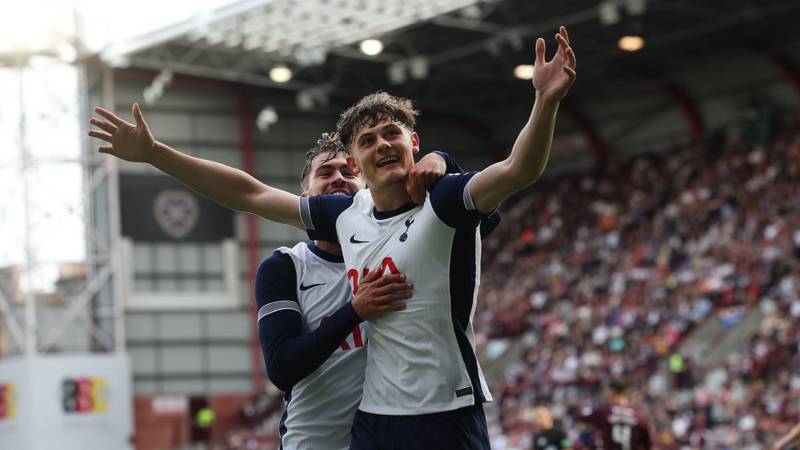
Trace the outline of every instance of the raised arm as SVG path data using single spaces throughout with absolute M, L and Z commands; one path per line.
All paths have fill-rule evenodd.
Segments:
M 569 39 L 566 28 L 562 26 L 555 37 L 559 45 L 556 54 L 551 61 L 545 61 L 545 41 L 541 38 L 537 39 L 535 50 L 536 55 L 533 82 L 536 93 L 535 102 L 528 121 L 519 134 L 509 156 L 504 160 L 488 167 L 475 176 L 470 186 L 470 193 L 474 205 L 480 212 L 487 213 L 493 210 L 509 197 L 536 180 L 542 173 L 547 162 L 552 141 L 556 116 L 561 99 L 565 96 L 575 79 L 576 58 L 569 44 Z
M 95 112 L 106 120 L 91 118 L 90 123 L 100 129 L 88 131 L 90 136 L 100 139 L 112 145 L 99 147 L 99 152 L 110 154 L 127 161 L 148 163 L 181 182 L 194 191 L 228 208 L 253 213 L 270 220 L 303 228 L 299 213 L 299 198 L 294 194 L 266 185 L 244 171 L 218 163 L 190 156 L 155 140 L 138 105 L 134 104 L 132 108 L 135 125 L 102 108 L 96 108 Z

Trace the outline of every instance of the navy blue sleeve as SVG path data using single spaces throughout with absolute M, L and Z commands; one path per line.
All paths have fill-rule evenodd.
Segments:
M 340 195 L 321 195 L 309 197 L 301 197 L 300 206 L 301 218 L 311 240 L 322 240 L 335 243 L 339 243 L 335 225 L 337 217 L 353 203 L 353 197 Z
M 487 216 L 481 219 L 480 227 L 481 239 L 483 239 L 487 237 L 494 231 L 501 221 L 501 217 L 497 209 Z
M 438 217 L 446 224 L 454 228 L 471 227 L 476 227 L 484 216 L 474 207 L 468 188 L 469 182 L 478 172 L 469 172 L 460 174 L 448 174 L 442 177 L 431 186 L 430 191 L 431 204 Z
M 360 321 L 350 302 L 343 305 L 326 321 L 309 334 L 302 334 L 302 318 L 297 297 L 295 268 L 290 256 L 276 251 L 272 256 L 265 260 L 259 268 L 255 283 L 255 292 L 258 311 L 258 321 L 261 346 L 268 376 L 274 385 L 285 391 L 317 369 L 338 347 Z
M 501 220 L 500 213 L 496 210 L 487 216 L 481 218 L 480 227 L 481 239 L 486 238 L 492 233 L 499 224 Z M 446 162 L 446 174 L 456 174 L 463 173 L 464 171 L 454 158 L 447 153 L 442 151 L 435 151 L 434 153 L 440 156 Z
M 450 155 L 445 152 L 441 151 L 435 151 L 434 153 L 438 155 L 445 161 L 446 165 L 446 169 L 445 174 L 457 173 L 463 173 L 464 171 L 456 161 Z

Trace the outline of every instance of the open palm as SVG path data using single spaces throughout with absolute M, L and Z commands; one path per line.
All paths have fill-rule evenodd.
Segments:
M 534 70 L 533 84 L 539 96 L 546 101 L 559 101 L 565 96 L 576 77 L 576 57 L 570 46 L 568 33 L 565 27 L 561 26 L 555 37 L 559 45 L 556 53 L 550 61 L 545 61 L 545 55 L 546 47 L 544 39 L 540 38 L 536 40 L 535 52 L 536 56 Z
M 153 156 L 155 145 L 155 140 L 143 116 L 138 104 L 133 104 L 132 111 L 136 123 L 132 124 L 120 118 L 111 112 L 99 107 L 95 108 L 95 112 L 107 120 L 102 120 L 92 117 L 90 123 L 101 130 L 89 130 L 89 136 L 98 138 L 112 145 L 98 147 L 99 153 L 108 153 L 130 162 L 150 162 Z

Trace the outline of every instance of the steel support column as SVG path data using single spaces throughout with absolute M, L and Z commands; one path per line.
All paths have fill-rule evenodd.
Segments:
M 244 87 L 239 87 L 236 91 L 239 115 L 239 124 L 240 146 L 243 170 L 256 177 L 254 137 L 255 131 L 255 118 L 252 108 L 251 97 L 252 93 Z M 253 389 L 258 392 L 263 391 L 265 387 L 265 382 L 263 374 L 264 368 L 259 340 L 256 303 L 254 296 L 254 290 L 250 288 L 250 302 L 249 310 L 251 314 L 251 362 Z M 245 249 L 247 258 L 249 286 L 254 286 L 260 258 L 258 216 L 248 213 L 245 217 L 246 240 Z

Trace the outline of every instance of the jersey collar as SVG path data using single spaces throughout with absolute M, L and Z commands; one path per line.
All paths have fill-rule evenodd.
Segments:
M 373 206 L 373 215 L 376 219 L 381 220 L 387 219 L 401 214 L 413 209 L 417 206 L 414 202 L 410 202 L 396 209 L 388 211 L 383 212 L 379 211 Z
M 344 261 L 342 255 L 335 255 L 324 251 L 317 247 L 313 241 L 309 241 L 307 244 L 308 249 L 317 256 L 329 262 L 338 263 L 343 263 Z

